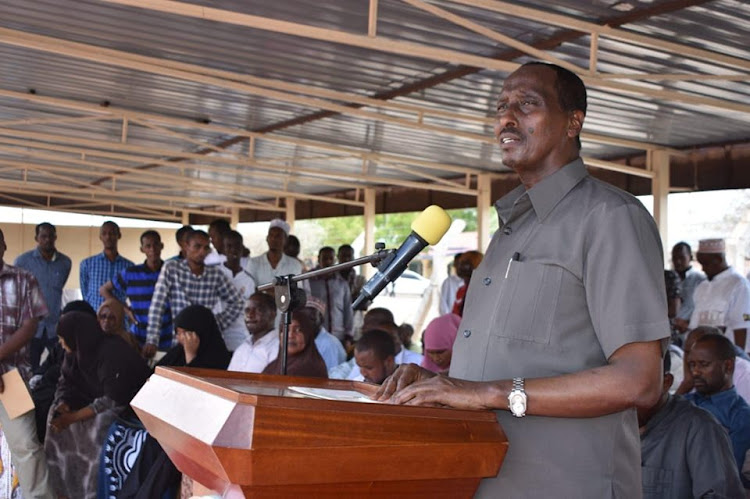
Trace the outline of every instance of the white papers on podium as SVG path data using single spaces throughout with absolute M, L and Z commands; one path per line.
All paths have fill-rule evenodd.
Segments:
M 315 398 L 330 400 L 354 402 L 379 403 L 378 401 L 373 400 L 358 392 L 353 390 L 326 389 L 320 388 L 294 386 L 290 386 L 288 389 L 303 395 Z
M 34 409 L 34 403 L 26 385 L 17 369 L 13 369 L 2 375 L 2 379 L 4 386 L 4 390 L 0 395 L 0 401 L 3 405 L 11 420 Z

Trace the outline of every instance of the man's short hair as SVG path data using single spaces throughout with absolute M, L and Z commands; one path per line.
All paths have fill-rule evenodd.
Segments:
M 260 308 L 264 311 L 276 313 L 277 308 L 276 306 L 275 297 L 267 293 L 261 292 L 255 292 L 248 298 L 255 300 Z
M 725 335 L 714 333 L 709 333 L 704 335 L 695 341 L 694 348 L 700 344 L 705 344 L 712 348 L 719 360 L 731 360 L 735 359 L 736 355 L 735 349 L 733 344 Z
M 558 65 L 539 61 L 525 63 L 522 67 L 535 65 L 548 67 L 556 73 L 556 79 L 555 86 L 561 108 L 567 112 L 582 111 L 585 117 L 587 110 L 587 92 L 584 84 L 580 77 L 571 71 Z M 577 139 L 577 144 L 579 149 L 581 148 L 580 135 Z
M 161 242 L 161 237 L 159 233 L 157 231 L 153 230 L 148 230 L 144 232 L 143 232 L 140 237 L 140 241 L 141 245 L 143 245 L 143 241 L 145 238 L 149 238 L 149 237 L 154 239 L 158 242 Z
M 194 231 L 194 228 L 190 225 L 185 225 L 176 231 L 175 236 L 176 242 L 179 243 L 183 237 L 189 233 Z
M 100 232 L 103 227 L 108 225 L 112 226 L 116 229 L 116 233 L 121 236 L 121 231 L 119 225 L 115 222 L 110 220 L 103 222 L 100 228 Z
M 688 242 L 680 241 L 673 246 L 672 251 L 675 251 L 681 248 L 685 248 L 685 249 L 690 257 L 692 257 L 692 251 L 691 246 L 687 243 Z
M 209 226 L 209 230 L 213 228 L 214 229 L 218 230 L 221 234 L 225 234 L 232 230 L 230 223 L 226 219 L 218 218 L 210 222 Z
M 395 327 L 395 320 L 392 312 L 386 308 L 380 307 L 375 307 L 367 311 L 364 317 L 364 324 L 371 326 L 388 326 Z
M 380 329 L 370 329 L 365 331 L 355 345 L 355 350 L 359 352 L 372 351 L 378 360 L 383 361 L 390 356 L 395 357 L 396 352 L 394 342 L 392 336 L 388 333 Z
M 325 246 L 321 248 L 320 247 L 318 255 L 320 256 L 324 251 L 328 251 L 332 252 L 335 256 L 335 251 L 333 247 L 327 246 Z
M 337 251 L 340 252 L 343 250 L 349 250 L 353 252 L 354 252 L 354 248 L 349 244 L 344 244 L 340 246 L 339 246 Z
M 224 240 L 229 239 L 237 240 L 241 244 L 243 244 L 243 237 L 239 232 L 234 230 L 230 230 L 223 235 Z
M 56 233 L 56 227 L 52 224 L 48 222 L 43 222 L 35 226 L 35 237 L 38 237 L 41 230 L 41 229 L 46 228 L 50 230 L 54 233 Z
M 198 237 L 202 237 L 210 241 L 210 237 L 205 231 L 201 230 L 193 230 L 193 231 L 189 233 L 186 239 L 186 240 L 189 244 L 194 238 Z

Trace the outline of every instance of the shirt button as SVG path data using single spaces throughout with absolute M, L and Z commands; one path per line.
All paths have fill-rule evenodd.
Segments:
M 471 331 L 467 329 L 463 331 L 463 335 L 465 338 L 469 338 L 471 335 Z
M 483 279 L 483 283 L 485 286 L 489 286 L 491 284 L 492 280 L 490 277 L 486 277 Z
M 503 233 L 506 235 L 510 235 L 512 232 L 512 227 L 510 226 L 505 226 L 503 229 Z

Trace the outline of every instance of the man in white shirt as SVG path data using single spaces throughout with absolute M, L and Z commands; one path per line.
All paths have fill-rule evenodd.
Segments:
M 458 289 L 464 284 L 464 280 L 457 275 L 458 263 L 462 253 L 458 253 L 454 256 L 453 265 L 452 264 L 454 273 L 450 274 L 442 283 L 440 292 L 439 315 L 444 315 L 449 313 L 452 311 Z
M 372 308 L 366 314 L 364 319 L 363 332 L 363 336 L 369 329 L 379 329 L 388 332 L 391 336 L 394 342 L 396 354 L 394 357 L 395 364 L 399 365 L 412 363 L 420 365 L 423 359 L 423 355 L 416 353 L 404 348 L 400 340 L 398 332 L 398 327 L 395 323 L 393 315 L 388 309 L 382 308 Z M 361 374 L 360 370 L 355 361 L 346 379 L 352 380 L 357 379 Z
M 700 241 L 696 259 L 701 264 L 708 279 L 697 286 L 694 295 L 695 308 L 690 321 L 690 330 L 700 326 L 713 326 L 723 330 L 725 335 L 743 350 L 747 350 L 748 345 L 746 341 L 747 330 L 750 325 L 750 283 L 727 263 L 725 255 L 725 243 L 723 239 L 708 239 Z
M 268 294 L 257 292 L 250 297 L 245 308 L 245 323 L 250 335 L 235 351 L 228 367 L 228 371 L 237 371 L 255 373 L 261 373 L 266 366 L 277 358 L 279 351 L 279 335 L 274 326 L 276 315 L 276 306 L 274 297 Z
M 255 282 L 248 272 L 241 265 L 241 259 L 244 246 L 242 235 L 236 231 L 231 230 L 224 235 L 222 247 L 224 254 L 225 262 L 219 265 L 220 270 L 228 276 L 241 295 L 245 304 L 250 296 L 255 293 L 256 286 Z M 240 315 L 226 328 L 221 332 L 228 351 L 233 352 L 246 340 L 249 335 L 243 316 Z
M 276 276 L 280 276 L 294 274 L 300 274 L 303 270 L 302 265 L 299 261 L 286 255 L 283 251 L 290 229 L 289 225 L 284 220 L 276 219 L 271 221 L 266 239 L 268 246 L 268 251 L 256 257 L 250 258 L 246 269 L 254 279 L 256 285 L 260 286 L 272 282 Z

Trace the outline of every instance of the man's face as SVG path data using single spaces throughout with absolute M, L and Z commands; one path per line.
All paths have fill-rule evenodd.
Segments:
M 101 226 L 100 231 L 99 238 L 102 243 L 105 250 L 116 250 L 118 245 L 118 241 L 120 238 L 120 232 L 118 227 L 113 224 L 106 223 Z
M 248 330 L 251 334 L 256 333 L 262 333 L 274 329 L 275 313 L 270 310 L 264 310 L 255 298 L 250 298 L 245 309 L 245 323 Z
M 186 260 L 195 264 L 201 265 L 211 250 L 208 238 L 202 235 L 196 235 L 189 240 L 186 252 Z
M 720 254 L 706 253 L 697 253 L 696 258 L 706 276 L 710 279 L 717 275 L 722 270 L 722 259 Z
M 685 272 L 689 268 L 691 259 L 686 247 L 682 246 L 678 246 L 672 250 L 672 261 L 674 270 L 678 272 Z
M 390 356 L 383 360 L 378 359 L 374 352 L 371 350 L 360 351 L 355 348 L 355 360 L 365 381 L 376 384 L 380 384 L 393 372 L 394 362 L 393 357 Z
M 146 236 L 141 239 L 141 252 L 145 254 L 146 258 L 149 260 L 156 260 L 160 259 L 163 248 L 163 244 L 160 239 L 153 236 Z
M 345 247 L 338 250 L 337 258 L 339 263 L 345 263 L 354 260 L 354 254 L 353 249 L 347 248 Z
M 269 250 L 274 251 L 283 251 L 284 246 L 286 242 L 286 234 L 281 228 L 277 227 L 273 227 L 269 229 L 266 240 Z
M 55 230 L 46 226 L 40 228 L 38 235 L 34 238 L 38 245 L 39 250 L 48 253 L 54 252 L 55 248 L 55 244 L 57 237 Z
M 208 231 L 211 243 L 218 253 L 224 253 L 224 243 L 223 236 L 220 230 L 215 227 L 210 227 Z
M 231 236 L 226 236 L 223 240 L 223 248 L 224 254 L 227 259 L 227 263 L 234 264 L 240 261 L 242 256 L 243 248 L 243 244 L 239 238 Z
M 710 343 L 697 343 L 691 349 L 687 357 L 687 365 L 693 378 L 694 387 L 697 392 L 703 395 L 711 395 L 727 389 L 731 386 L 732 373 L 731 360 L 720 360 L 716 354 L 713 347 Z
M 322 251 L 319 254 L 318 263 L 321 268 L 325 268 L 329 267 L 333 265 L 335 260 L 335 257 L 333 249 Z
M 183 233 L 178 242 L 180 249 L 183 253 L 186 253 L 188 244 L 188 238 L 190 234 L 190 232 L 187 232 Z
M 578 134 L 583 123 L 583 112 L 566 112 L 562 110 L 555 85 L 557 76 L 553 69 L 542 66 L 526 66 L 517 70 L 506 79 L 499 97 L 494 132 L 502 154 L 503 163 L 517 172 L 541 171 L 562 166 L 570 161 L 570 139 Z

